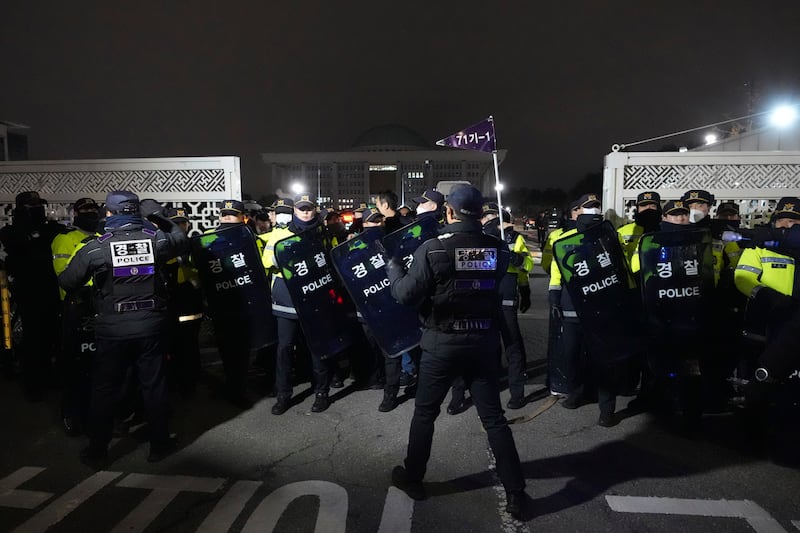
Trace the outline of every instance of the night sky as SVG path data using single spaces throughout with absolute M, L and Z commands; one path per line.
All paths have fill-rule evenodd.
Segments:
M 587 173 L 599 171 L 612 143 L 634 141 L 747 114 L 751 81 L 756 88 L 755 112 L 800 97 L 800 1 L 603 2 L 599 1 L 523 2 L 472 1 L 337 2 L 191 1 L 149 2 L 29 2 L 18 0 L 0 6 L 0 119 L 30 125 L 30 159 L 49 159 L 225 155 L 241 155 L 244 191 L 258 196 L 268 190 L 259 152 L 346 150 L 362 131 L 383 123 L 404 124 L 433 141 L 494 114 L 499 146 L 510 151 L 501 171 L 504 180 L 516 186 L 567 188 Z M 640 149 L 659 149 L 658 143 Z

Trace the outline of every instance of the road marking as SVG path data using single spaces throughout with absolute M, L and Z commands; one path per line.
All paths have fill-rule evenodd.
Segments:
M 414 500 L 404 492 L 391 485 L 388 490 L 384 506 L 378 533 L 410 533 L 414 508 Z
M 199 527 L 196 533 L 210 533 L 222 531 L 228 531 L 247 503 L 262 483 L 257 481 L 252 481 L 242 480 L 235 483 L 226 493 L 221 499 Z
M 268 532 L 273 531 L 279 519 L 290 503 L 299 497 L 308 495 L 317 496 L 319 500 L 319 508 L 314 533 L 345 533 L 348 504 L 348 496 L 346 490 L 337 484 L 318 480 L 308 480 L 289 484 L 276 489 L 260 503 L 250 517 L 242 530 L 243 533 Z
M 792 523 L 799 531 L 800 529 L 800 520 L 793 520 Z
M 618 512 L 685 515 L 692 516 L 707 516 L 741 518 L 746 520 L 751 527 L 760 533 L 786 533 L 785 529 L 761 507 L 749 500 L 712 500 L 646 497 L 616 496 L 607 495 L 606 500 L 611 509 Z
M 144 531 L 147 527 L 179 493 L 185 491 L 211 493 L 216 492 L 226 481 L 222 478 L 208 478 L 191 476 L 173 475 L 168 476 L 162 475 L 130 474 L 116 484 L 120 487 L 146 489 L 153 491 L 120 522 L 113 528 L 112 533 L 135 532 Z
M 526 523 L 517 520 L 505 511 L 505 506 L 507 502 L 505 490 L 496 471 L 496 459 L 490 447 L 486 449 L 489 460 L 489 469 L 493 474 L 496 483 L 492 487 L 498 499 L 498 511 L 501 521 L 501 530 L 505 533 L 530 533 L 530 529 Z
M 46 507 L 13 531 L 17 532 L 32 533 L 43 532 L 60 521 L 89 498 L 122 474 L 121 472 L 99 471 L 74 487 L 52 502 Z
M 34 509 L 52 497 L 53 493 L 26 490 L 17 488 L 37 475 L 45 470 L 45 468 L 39 467 L 23 467 L 8 476 L 0 480 L 0 506 L 5 507 L 28 509 Z

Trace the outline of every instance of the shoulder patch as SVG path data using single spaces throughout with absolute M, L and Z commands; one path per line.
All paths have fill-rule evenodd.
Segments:
M 109 232 L 97 237 L 97 241 L 102 243 L 109 239 L 113 234 Z
M 144 228 L 142 229 L 143 233 L 144 233 L 151 236 L 156 236 L 157 232 L 149 228 Z

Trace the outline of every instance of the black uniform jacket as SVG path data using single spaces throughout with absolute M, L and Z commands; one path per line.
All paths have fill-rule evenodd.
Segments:
M 122 313 L 100 313 L 97 317 L 95 333 L 97 337 L 111 339 L 121 339 L 138 338 L 161 334 L 169 324 L 165 305 L 160 308 Z M 67 292 L 81 288 L 98 272 L 112 269 L 111 265 L 106 263 L 106 255 L 102 248 L 109 245 L 95 238 L 79 250 L 59 277 L 59 283 Z M 178 226 L 170 221 L 171 226 L 168 233 L 160 230 L 156 233 L 155 240 L 156 284 L 162 284 L 155 290 L 166 296 L 166 291 L 163 285 L 165 279 L 159 273 L 159 266 L 162 270 L 166 261 L 181 254 L 188 252 L 188 238 Z M 142 223 L 127 223 L 118 228 L 106 228 L 114 237 L 136 234 L 142 231 Z M 97 293 L 104 290 L 100 283 L 95 282 L 93 288 L 96 298 L 111 298 L 111 294 Z

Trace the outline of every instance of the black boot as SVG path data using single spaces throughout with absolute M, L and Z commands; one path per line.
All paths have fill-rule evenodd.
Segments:
M 330 401 L 327 392 L 320 392 L 316 394 L 315 400 L 311 408 L 311 412 L 318 413 L 327 410 L 330 405 Z
M 271 410 L 273 415 L 282 415 L 289 409 L 291 397 L 283 395 L 278 395 L 276 401 Z
M 389 412 L 396 408 L 398 405 L 397 397 L 396 393 L 390 392 L 384 392 L 383 400 L 380 405 L 378 409 L 381 412 Z

